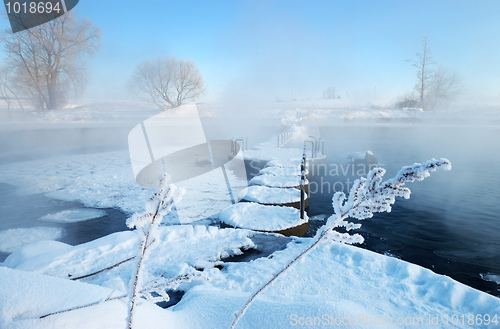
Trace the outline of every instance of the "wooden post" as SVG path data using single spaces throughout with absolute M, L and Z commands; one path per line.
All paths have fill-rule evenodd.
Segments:
M 301 176 L 300 193 L 301 191 L 300 200 L 300 218 L 304 220 L 305 202 L 305 179 L 306 159 L 306 142 L 304 142 L 304 150 L 301 165 Z

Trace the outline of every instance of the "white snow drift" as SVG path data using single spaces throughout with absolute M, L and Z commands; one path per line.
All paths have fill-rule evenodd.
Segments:
M 219 220 L 222 222 L 234 227 L 262 231 L 279 231 L 295 227 L 303 224 L 307 222 L 307 218 L 301 219 L 300 216 L 299 210 L 291 207 L 275 206 L 268 206 L 247 202 L 242 202 L 227 208 L 219 214 Z

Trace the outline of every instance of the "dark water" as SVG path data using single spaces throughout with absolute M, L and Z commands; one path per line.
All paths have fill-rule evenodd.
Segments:
M 399 125 L 358 126 L 352 125 L 320 127 L 319 132 L 326 141 L 325 152 L 328 156 L 326 162 L 328 168 L 343 168 L 347 174 L 333 170 L 317 172 L 311 178 L 312 184 L 316 183 L 318 188 L 311 194 L 309 216 L 332 213 L 331 198 L 334 192 L 342 189 L 347 192 L 348 183 L 359 177 L 357 172 L 352 176 L 352 170 L 346 170 L 348 163 L 346 154 L 353 151 L 372 150 L 381 166 L 387 169 L 386 178 L 393 177 L 402 166 L 425 161 L 431 158 L 447 157 L 452 163 L 452 170 L 448 172 L 438 170 L 425 180 L 407 185 L 412 191 L 410 200 L 397 199 L 391 213 L 378 213 L 371 219 L 362 221 L 360 232 L 365 238 L 365 242 L 361 247 L 392 256 L 426 267 L 438 273 L 447 275 L 461 282 L 500 297 L 500 285 L 495 282 L 483 280 L 481 275 L 500 275 L 500 265 L 500 176 L 497 171 L 500 159 L 497 144 L 500 140 L 500 131 L 498 127 L 458 125 L 454 126 L 438 125 L 403 124 Z M 313 222 L 311 232 L 323 222 Z M 359 174 L 364 174 L 362 169 Z
M 118 231 L 123 231 L 128 229 L 125 223 L 127 215 L 116 209 L 108 208 L 100 210 L 107 212 L 105 216 L 85 221 L 73 223 L 56 223 L 38 220 L 43 216 L 56 213 L 65 210 L 71 210 L 86 209 L 83 205 L 77 202 L 69 202 L 51 199 L 46 197 L 42 194 L 38 194 L 26 196 L 19 195 L 15 192 L 15 188 L 6 184 L 0 184 L 0 207 L 2 214 L 0 221 L 0 231 L 15 228 L 56 227 L 64 229 L 64 235 L 59 241 L 73 245 L 84 243 Z M 9 254 L 0 252 L 0 262 L 4 261 Z

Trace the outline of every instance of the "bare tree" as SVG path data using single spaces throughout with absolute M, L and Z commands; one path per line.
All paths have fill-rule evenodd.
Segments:
M 159 58 L 155 60 L 148 60 L 138 65 L 129 83 L 129 87 L 134 94 L 145 95 L 162 110 L 179 106 L 186 100 L 196 98 L 204 92 L 204 84 L 201 74 L 193 61 L 187 60 L 180 60 L 173 57 L 169 58 Z
M 418 97 L 418 105 L 425 110 L 431 110 L 457 98 L 463 92 L 463 86 L 461 80 L 456 72 L 448 70 L 441 66 L 436 69 L 430 68 L 437 63 L 431 56 L 431 51 L 429 46 L 427 37 L 422 37 L 422 51 L 416 54 L 416 59 L 408 60 L 417 70 L 417 81 L 414 90 Z
M 435 63 L 431 56 L 431 50 L 428 45 L 428 41 L 427 37 L 422 37 L 422 51 L 417 53 L 416 54 L 416 58 L 407 60 L 409 62 L 417 69 L 417 82 L 414 88 L 419 97 L 420 106 L 425 109 L 426 107 L 425 100 L 426 102 L 425 96 L 427 91 L 430 86 L 430 82 L 433 74 L 431 67 Z
M 399 96 L 395 104 L 396 107 L 401 108 L 413 108 L 418 107 L 419 101 L 418 102 L 418 97 L 414 91 L 408 91 L 404 94 Z
M 433 109 L 446 103 L 455 100 L 463 91 L 463 85 L 461 79 L 455 71 L 451 71 L 441 66 L 433 73 L 433 74 L 427 98 L 428 98 L 429 108 Z
M 334 99 L 338 98 L 335 87 L 328 87 L 328 88 L 324 90 L 323 94 L 323 98 L 326 99 Z
M 12 72 L 8 70 L 7 66 L 2 66 L 0 69 L 0 98 L 6 102 L 9 118 L 11 115 L 11 108 L 12 100 L 15 99 L 22 110 L 24 110 L 23 106 L 14 90 L 15 88 L 13 85 Z
M 2 34 L 5 50 L 8 54 L 7 65 L 14 73 L 19 94 L 29 96 L 39 109 L 54 109 L 61 105 L 67 95 L 72 91 L 78 92 L 81 88 L 81 83 L 85 75 L 85 63 L 87 58 L 96 52 L 100 45 L 100 32 L 91 21 L 83 18 L 78 18 L 70 12 L 58 18 L 39 26 L 17 33 L 6 31 Z

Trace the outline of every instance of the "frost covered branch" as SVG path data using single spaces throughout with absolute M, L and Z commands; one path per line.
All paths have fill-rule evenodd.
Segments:
M 134 256 L 126 259 L 117 263 L 102 269 L 85 275 L 83 275 L 76 277 L 72 277 L 71 280 L 76 281 L 74 280 L 79 280 L 85 278 L 96 275 L 105 271 L 110 270 L 119 266 L 135 258 L 135 256 Z M 70 277 L 73 275 L 69 274 L 67 275 Z
M 410 198 L 410 189 L 403 186 L 407 183 L 423 180 L 439 167 L 443 167 L 444 170 L 451 170 L 451 163 L 446 159 L 432 159 L 421 164 L 417 163 L 411 166 L 405 166 L 398 172 L 396 176 L 386 181 L 382 182 L 382 178 L 386 171 L 382 168 L 374 168 L 368 173 L 367 178 L 361 178 L 356 180 L 351 189 L 347 200 L 344 192 L 336 192 L 332 199 L 332 204 L 334 209 L 334 213 L 328 220 L 324 228 L 334 240 L 351 244 L 356 243 L 363 243 L 363 238 L 358 234 L 351 235 L 347 233 L 341 234 L 333 230 L 337 227 L 343 227 L 348 231 L 360 228 L 362 224 L 356 224 L 345 221 L 346 218 L 351 217 L 360 220 L 373 217 L 373 214 L 379 212 L 391 212 L 396 197 Z
M 173 290 L 177 289 L 182 282 L 188 282 L 194 279 L 202 276 L 202 274 L 184 274 L 171 279 L 165 279 L 162 283 L 157 282 L 148 288 L 142 289 L 140 292 L 141 295 L 152 294 L 153 290 L 162 288 L 164 290 Z M 113 297 L 109 297 L 103 300 L 100 300 L 92 303 L 79 306 L 46 314 L 39 317 L 40 318 L 45 318 L 50 316 L 68 312 L 85 308 L 94 306 L 99 304 L 103 302 L 111 301 L 119 299 L 123 299 L 130 296 L 127 294 L 123 294 Z
M 148 300 L 159 301 L 159 299 L 168 301 L 169 298 L 164 289 L 154 289 L 154 293 L 160 297 L 153 297 L 150 291 L 145 294 L 141 293 L 140 289 L 142 282 L 142 267 L 151 250 L 159 243 L 158 228 L 164 216 L 170 212 L 176 202 L 180 200 L 185 191 L 172 184 L 168 184 L 165 175 L 160 182 L 160 189 L 153 196 L 146 205 L 146 209 L 144 214 L 132 216 L 127 222 L 128 228 L 136 228 L 138 233 L 141 238 L 140 251 L 137 260 L 137 264 L 135 274 L 132 278 L 131 283 L 131 289 L 129 292 L 129 300 L 127 321 L 128 329 L 132 329 L 133 313 L 139 298 L 144 295 Z
M 409 199 L 411 192 L 409 188 L 403 186 L 407 183 L 424 180 L 430 173 L 441 167 L 445 170 L 451 170 L 451 164 L 449 160 L 442 158 L 438 160 L 432 159 L 426 162 L 404 167 L 398 172 L 396 176 L 383 182 L 382 179 L 386 171 L 378 167 L 371 170 L 365 178 L 357 179 L 353 184 L 348 197 L 342 192 L 336 192 L 332 199 L 334 214 L 328 218 L 327 223 L 317 232 L 310 245 L 277 273 L 256 292 L 250 298 L 243 307 L 236 315 L 231 327 L 233 329 L 256 297 L 271 285 L 293 265 L 317 246 L 319 242 L 325 239 L 332 239 L 341 243 L 353 244 L 365 242 L 360 234 L 340 233 L 334 229 L 342 227 L 349 232 L 362 226 L 345 220 L 350 217 L 360 220 L 373 217 L 374 212 L 391 212 L 396 197 L 402 197 Z

